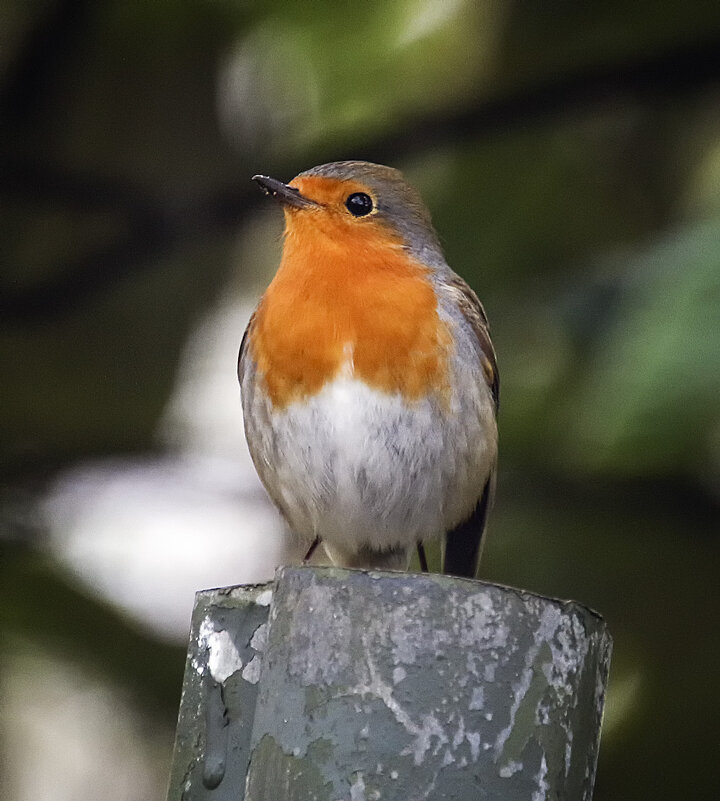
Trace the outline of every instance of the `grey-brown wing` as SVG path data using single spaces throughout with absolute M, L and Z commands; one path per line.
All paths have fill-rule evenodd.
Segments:
M 496 473 L 494 468 L 486 477 L 478 502 L 470 516 L 446 535 L 443 557 L 443 573 L 473 578 L 476 573 L 482 548 L 483 535 L 495 493 Z M 446 285 L 447 290 L 475 334 L 479 348 L 484 377 L 493 398 L 496 415 L 499 408 L 500 384 L 496 354 L 491 340 L 489 323 L 483 306 L 475 293 L 461 277 L 455 275 Z
M 461 277 L 454 276 L 446 282 L 446 289 L 472 329 L 477 340 L 482 356 L 482 364 L 484 375 L 490 389 L 495 404 L 496 414 L 499 408 L 500 390 L 500 382 L 496 356 L 490 335 L 490 328 L 487 316 L 481 302 L 475 293 Z
M 238 378 L 242 384 L 243 366 L 247 350 L 249 333 L 255 322 L 255 312 L 253 312 L 247 325 L 242 338 L 239 351 L 237 369 Z

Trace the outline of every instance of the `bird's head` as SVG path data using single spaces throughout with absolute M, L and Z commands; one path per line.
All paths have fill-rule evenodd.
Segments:
M 317 166 L 301 173 L 287 184 L 267 176 L 257 175 L 253 178 L 265 193 L 278 200 L 284 206 L 286 221 L 286 236 L 315 242 L 327 240 L 326 245 L 345 246 L 349 248 L 386 247 L 401 247 L 429 266 L 440 265 L 443 261 L 439 243 L 431 222 L 430 215 L 419 194 L 395 168 L 361 161 L 342 161 Z

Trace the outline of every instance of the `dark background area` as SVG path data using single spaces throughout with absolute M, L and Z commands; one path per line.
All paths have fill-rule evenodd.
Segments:
M 159 434 L 191 340 L 208 316 L 242 298 L 250 309 L 278 263 L 280 223 L 248 178 L 260 172 L 287 180 L 315 163 L 358 157 L 399 166 L 426 197 L 450 264 L 476 288 L 490 316 L 502 377 L 500 480 L 481 577 L 588 604 L 604 614 L 616 641 L 595 799 L 716 799 L 720 743 L 717 736 L 720 582 L 720 3 L 422 0 L 321 4 L 293 2 L 5 0 L 0 7 L 0 365 L 0 796 L 11 799 L 159 799 L 167 775 L 185 651 L 184 637 L 144 620 L 79 568 L 51 498 L 86 465 L 103 465 L 92 492 L 107 488 L 125 459 L 164 465 L 179 449 Z M 112 516 L 119 533 L 102 569 L 127 576 L 138 549 L 121 515 L 135 502 L 119 493 Z M 155 541 L 165 571 L 175 574 L 172 532 Z M 255 485 L 233 498 L 238 514 L 265 500 Z M 210 531 L 196 528 L 198 550 L 213 551 Z M 148 582 L 162 595 L 164 574 L 150 572 Z M 230 351 L 223 370 L 233 377 L 235 353 Z M 235 582 L 255 580 L 240 564 Z M 233 350 L 246 322 L 239 315 Z

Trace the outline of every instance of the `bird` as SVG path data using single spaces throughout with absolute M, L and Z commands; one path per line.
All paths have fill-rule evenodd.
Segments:
M 251 317 L 241 341 L 238 368 L 245 433 L 251 457 L 263 485 L 309 559 L 320 542 L 332 564 L 348 569 L 407 570 L 415 548 L 426 573 L 425 542 L 442 537 L 442 573 L 474 578 L 495 491 L 498 447 L 499 372 L 486 313 L 473 289 L 448 266 L 427 209 L 418 191 L 395 168 L 363 161 L 337 161 L 308 169 L 287 183 L 261 174 L 252 179 L 283 207 L 285 225 L 280 265 Z

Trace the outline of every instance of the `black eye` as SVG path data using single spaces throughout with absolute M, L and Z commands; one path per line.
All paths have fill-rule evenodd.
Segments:
M 361 192 L 357 192 L 348 196 L 345 202 L 346 207 L 351 214 L 357 217 L 364 216 L 370 213 L 373 209 L 373 202 L 369 195 Z

